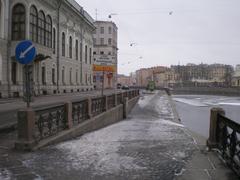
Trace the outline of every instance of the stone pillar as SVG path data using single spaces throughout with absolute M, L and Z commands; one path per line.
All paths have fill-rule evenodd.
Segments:
M 35 120 L 35 112 L 30 108 L 27 109 L 19 110 L 17 114 L 18 120 L 18 137 L 16 142 L 15 143 L 15 149 L 19 150 L 28 151 L 32 150 L 33 148 L 36 144 L 36 142 L 34 138 Z
M 88 98 L 88 116 L 90 120 L 92 117 L 92 99 L 90 98 Z
M 210 122 L 209 137 L 207 141 L 207 145 L 210 149 L 213 148 L 217 147 L 218 142 L 217 141 L 217 116 L 218 114 L 225 115 L 225 111 L 221 108 L 212 108 L 211 111 L 210 118 Z
M 125 97 L 123 100 L 123 118 L 126 119 L 128 114 L 128 97 Z
M 68 127 L 70 130 L 73 126 L 72 111 L 72 103 L 70 102 L 66 102 L 65 104 L 66 118 L 68 125 Z

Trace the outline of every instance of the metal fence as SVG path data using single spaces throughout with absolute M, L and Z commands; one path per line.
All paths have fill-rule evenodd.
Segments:
M 103 97 L 93 98 L 92 101 L 92 115 L 95 116 L 96 116 L 102 113 L 106 110 L 106 98 L 105 96 Z
M 107 109 L 110 109 L 115 107 L 115 94 L 113 95 L 107 96 Z
M 73 102 L 72 107 L 72 117 L 73 125 L 77 125 L 83 122 L 89 118 L 88 111 L 88 99 L 84 99 L 86 100 L 82 100 L 77 102 Z
M 240 124 L 237 123 L 218 113 L 217 118 L 217 137 L 218 147 L 220 151 L 221 155 L 228 165 L 240 176 Z
M 47 108 L 39 109 L 35 111 L 35 131 L 34 138 L 38 141 L 39 141 L 47 137 L 53 136 L 54 135 L 61 131 L 62 131 L 68 128 L 65 106 L 63 105 L 59 105 L 57 106 L 49 107 Z
M 31 138 L 34 142 L 38 142 L 42 140 L 55 135 L 67 129 L 69 129 L 82 123 L 86 121 L 92 117 L 99 115 L 103 113 L 109 109 L 111 109 L 123 103 L 124 100 L 123 97 L 127 97 L 131 99 L 139 95 L 139 90 L 131 90 L 134 92 L 128 91 L 117 94 L 112 94 L 107 96 L 95 97 L 87 99 L 83 99 L 78 101 L 70 102 L 53 106 L 43 107 L 45 108 L 39 108 L 29 111 L 21 111 L 21 113 L 24 113 L 17 118 L 21 119 L 19 122 L 19 128 L 21 125 L 21 132 L 19 129 L 19 137 L 25 142 L 30 140 Z

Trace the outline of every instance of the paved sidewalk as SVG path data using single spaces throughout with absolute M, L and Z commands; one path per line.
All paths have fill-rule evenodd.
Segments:
M 17 120 L 17 111 L 22 108 L 26 107 L 26 103 L 20 98 L 16 98 L 18 99 L 0 99 L 0 131 L 6 129 L 12 128 L 16 126 Z M 86 92 L 72 93 L 66 94 L 52 95 L 36 97 L 34 98 L 34 102 L 30 104 L 33 108 L 44 107 L 44 106 L 57 104 L 62 102 L 78 100 L 79 99 L 92 96 L 101 95 L 101 91 L 90 91 Z M 104 90 L 104 95 L 110 94 L 115 92 L 119 92 L 122 90 Z
M 36 152 L 22 154 L 6 149 L 11 146 L 10 140 L 15 138 L 15 133 L 6 134 L 5 137 L 0 138 L 0 178 L 4 179 L 29 180 L 33 179 L 48 180 L 53 179 L 64 180 L 66 179 L 77 180 L 81 179 L 86 180 L 130 180 L 134 179 L 139 180 L 233 180 L 240 179 L 221 162 L 215 153 L 206 151 L 205 139 L 191 132 L 181 124 L 177 123 L 172 108 L 169 98 L 165 93 L 156 93 L 142 97 L 132 112 L 127 120 L 121 122 L 105 128 L 85 135 L 74 140 L 45 148 Z

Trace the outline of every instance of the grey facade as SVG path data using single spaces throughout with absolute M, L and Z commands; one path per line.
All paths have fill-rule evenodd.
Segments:
M 24 79 L 23 70 L 23 65 L 17 63 L 14 56 L 16 44 L 20 41 L 25 39 L 32 40 L 37 49 L 37 57 L 33 64 L 33 74 L 32 78 L 33 86 L 33 91 L 34 95 L 74 92 L 89 90 L 93 89 L 92 59 L 93 45 L 93 34 L 94 28 L 93 20 L 81 6 L 73 0 L 53 0 L 49 1 L 45 0 L 0 0 L 0 88 L 0 96 L 4 97 L 23 96 L 23 90 Z
M 111 89 L 116 88 L 117 80 L 117 76 L 118 54 L 118 29 L 115 23 L 111 21 L 95 21 L 94 24 L 96 28 L 93 35 L 94 39 L 94 65 L 98 65 L 107 67 L 111 67 L 116 71 L 114 72 L 100 72 L 94 71 L 94 82 L 95 86 L 98 90 L 102 88 L 102 83 L 103 75 L 104 73 L 104 88 Z

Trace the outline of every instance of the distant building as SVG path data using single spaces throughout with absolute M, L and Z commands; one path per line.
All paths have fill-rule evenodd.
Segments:
M 240 65 L 237 65 L 235 69 L 232 81 L 232 85 L 235 87 L 240 87 Z
M 33 86 L 32 91 L 33 95 L 62 93 L 84 91 L 93 89 L 92 59 L 93 39 L 92 33 L 95 28 L 93 23 L 94 21 L 88 13 L 74 0 L 67 0 L 63 1 L 55 0 L 0 0 L 0 97 L 17 97 L 23 95 L 24 76 L 23 69 L 23 65 L 16 62 L 14 50 L 16 46 L 20 41 L 28 39 L 32 40 L 37 50 L 37 57 L 32 64 L 31 82 Z M 44 61 L 36 61 L 44 59 Z
M 94 49 L 93 53 L 94 61 L 94 80 L 95 88 L 98 89 L 102 88 L 102 81 L 104 78 L 104 88 L 116 88 L 117 79 L 117 75 L 118 53 L 118 29 L 115 23 L 110 21 L 98 21 L 94 22 L 96 29 L 93 36 L 94 36 Z
M 117 83 L 122 85 L 123 87 L 124 85 L 131 86 L 135 86 L 136 84 L 136 82 L 134 74 L 129 75 L 131 76 L 119 75 L 118 74 Z

